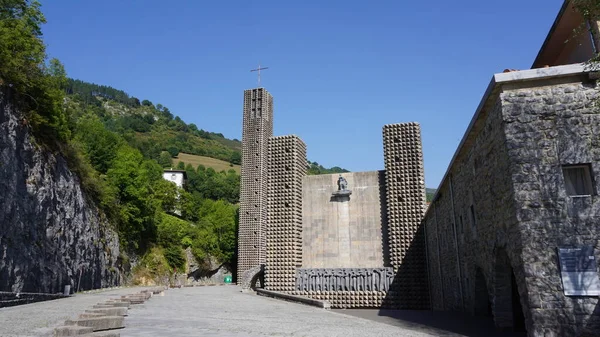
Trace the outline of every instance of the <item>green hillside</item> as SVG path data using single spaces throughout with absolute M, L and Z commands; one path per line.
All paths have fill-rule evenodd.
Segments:
M 207 168 L 211 168 L 218 172 L 223 171 L 227 171 L 233 169 L 236 173 L 240 174 L 241 170 L 241 166 L 232 164 L 225 161 L 209 157 L 194 155 L 189 154 L 180 152 L 177 157 L 173 158 L 174 163 L 182 162 L 186 165 L 190 164 L 196 169 L 201 165 Z
M 181 152 L 218 159 L 237 165 L 241 164 L 241 143 L 237 140 L 226 139 L 222 134 L 210 132 L 200 129 L 193 123 L 187 124 L 177 116 L 173 115 L 169 109 L 161 104 L 154 104 L 148 100 L 140 100 L 127 94 L 123 91 L 107 86 L 84 82 L 79 80 L 68 79 L 66 91 L 69 99 L 69 105 L 73 111 L 89 110 L 101 118 L 109 130 L 123 134 L 130 144 L 138 148 L 147 156 L 154 159 L 158 159 L 162 151 L 168 151 L 173 158 Z

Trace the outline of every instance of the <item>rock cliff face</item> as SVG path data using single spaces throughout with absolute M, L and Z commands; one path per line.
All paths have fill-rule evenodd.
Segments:
M 121 276 L 116 264 L 119 253 L 118 237 L 100 217 L 95 205 L 88 200 L 81 189 L 78 177 L 70 171 L 64 158 L 41 149 L 36 145 L 28 128 L 23 125 L 21 116 L 10 103 L 5 93 L 0 92 L 0 291 L 31 292 L 59 292 L 67 285 L 84 290 L 115 285 L 120 282 Z

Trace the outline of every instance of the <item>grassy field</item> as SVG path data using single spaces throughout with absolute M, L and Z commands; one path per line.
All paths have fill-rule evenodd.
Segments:
M 194 155 L 183 153 L 179 153 L 177 157 L 173 158 L 173 164 L 175 167 L 179 161 L 183 162 L 187 165 L 187 164 L 191 164 L 195 169 L 199 165 L 203 165 L 207 168 L 211 167 L 218 172 L 223 171 L 228 171 L 229 169 L 233 169 L 239 174 L 241 170 L 241 165 L 235 165 L 231 166 L 231 164 L 225 161 L 213 158 L 202 156 Z

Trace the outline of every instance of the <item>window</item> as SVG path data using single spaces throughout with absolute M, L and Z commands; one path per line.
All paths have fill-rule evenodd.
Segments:
M 578 165 L 566 165 L 562 167 L 566 190 L 568 196 L 588 196 L 594 194 L 592 179 L 591 168 L 590 164 L 582 164 Z
M 176 174 L 171 174 L 171 178 L 172 180 L 176 180 Z

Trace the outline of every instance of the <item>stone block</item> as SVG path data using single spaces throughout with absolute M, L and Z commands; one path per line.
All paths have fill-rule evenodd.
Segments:
M 84 327 L 89 327 L 93 329 L 93 331 L 98 331 L 115 329 L 124 328 L 124 316 L 103 316 L 101 317 L 84 318 L 78 319 L 65 321 L 65 325 L 68 325 Z
M 89 309 L 84 312 L 88 313 L 92 313 L 101 314 L 107 316 L 127 316 L 127 313 L 128 309 L 123 307 L 115 307 L 113 308 L 105 308 L 93 309 Z
M 94 332 L 93 331 L 93 328 L 89 327 L 81 326 L 75 326 L 69 325 L 71 326 L 61 326 L 54 329 L 54 337 L 79 336 Z
M 107 315 L 100 313 L 84 313 L 82 314 L 79 315 L 80 320 L 81 318 L 85 318 L 100 317 L 107 316 Z
M 120 337 L 120 332 L 112 331 L 97 331 L 99 332 L 95 332 L 83 335 L 80 337 Z

